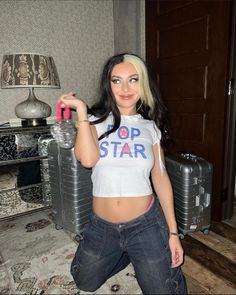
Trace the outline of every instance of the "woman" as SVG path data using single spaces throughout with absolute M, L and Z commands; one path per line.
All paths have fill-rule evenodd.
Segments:
M 146 65 L 138 56 L 131 54 L 120 54 L 109 59 L 105 65 L 102 75 L 100 100 L 89 109 L 83 99 L 76 99 L 72 93 L 62 95 L 60 99 L 63 104 L 75 109 L 78 116 L 77 126 L 78 130 L 75 145 L 75 155 L 84 167 L 92 167 L 93 195 L 93 210 L 89 222 L 85 227 L 82 240 L 79 245 L 72 263 L 71 270 L 72 275 L 79 289 L 92 292 L 99 288 L 107 279 L 124 268 L 131 262 L 134 268 L 136 277 L 140 287 L 145 294 L 186 294 L 185 280 L 179 266 L 183 263 L 183 250 L 178 235 L 173 202 L 173 194 L 170 182 L 164 164 L 164 157 L 162 148 L 167 140 L 168 134 L 167 130 L 166 109 L 159 96 L 157 87 L 148 75 Z

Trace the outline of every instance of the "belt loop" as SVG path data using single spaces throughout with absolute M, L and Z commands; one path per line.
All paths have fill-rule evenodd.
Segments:
M 91 222 L 95 224 L 97 224 L 97 219 L 95 214 L 92 210 L 91 215 Z

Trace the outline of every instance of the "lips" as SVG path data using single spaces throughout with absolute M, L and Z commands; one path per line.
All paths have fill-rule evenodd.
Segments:
M 120 98 L 124 100 L 128 100 L 133 98 L 133 95 L 120 95 Z

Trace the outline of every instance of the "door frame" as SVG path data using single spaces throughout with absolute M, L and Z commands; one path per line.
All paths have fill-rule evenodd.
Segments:
M 234 200 L 235 196 L 234 196 L 236 181 L 236 143 L 236 93 L 235 89 L 236 73 L 236 40 L 235 36 L 236 30 L 236 1 L 231 1 L 232 9 L 232 14 L 231 18 L 232 20 L 231 43 L 231 47 L 229 52 L 230 56 L 229 61 L 229 70 L 228 89 L 226 89 L 228 94 L 227 111 L 226 133 L 225 156 L 225 164 L 223 176 L 223 180 L 224 188 L 222 192 L 222 220 L 231 218 L 233 214 Z

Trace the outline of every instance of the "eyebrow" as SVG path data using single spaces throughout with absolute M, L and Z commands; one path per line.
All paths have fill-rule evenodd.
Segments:
M 115 78 L 114 77 L 122 79 L 123 78 L 117 75 L 112 75 L 111 78 Z M 139 76 L 137 75 L 139 74 L 133 74 L 129 76 L 128 77 L 128 78 L 135 77 Z

